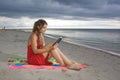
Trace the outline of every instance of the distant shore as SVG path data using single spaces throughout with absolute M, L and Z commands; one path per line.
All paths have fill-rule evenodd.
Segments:
M 0 30 L 0 80 L 119 80 L 120 78 L 119 73 L 120 75 L 120 57 L 112 54 L 109 54 L 103 51 L 94 49 L 87 47 L 81 45 L 81 46 L 65 42 L 61 42 L 59 45 L 59 48 L 63 51 L 66 56 L 72 60 L 88 65 L 88 68 L 83 69 L 79 71 L 67 70 L 66 71 L 54 69 L 55 70 L 37 69 L 10 69 L 7 64 L 7 62 L 6 62 L 9 57 L 26 57 L 27 49 L 27 40 L 30 34 L 29 32 L 26 32 L 18 30 Z M 55 39 L 45 36 L 46 43 L 51 42 L 51 43 L 55 41 Z

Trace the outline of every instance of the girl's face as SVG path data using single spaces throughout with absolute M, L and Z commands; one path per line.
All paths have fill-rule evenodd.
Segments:
M 40 30 L 41 33 L 45 33 L 46 29 L 47 29 L 47 25 L 45 24 Z

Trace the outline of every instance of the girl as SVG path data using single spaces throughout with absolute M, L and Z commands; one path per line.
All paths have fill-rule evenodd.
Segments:
M 50 44 L 45 44 L 44 35 L 45 32 L 47 28 L 47 22 L 45 20 L 41 19 L 37 21 L 34 23 L 34 25 L 33 30 L 28 40 L 28 45 L 27 56 L 27 60 L 29 64 L 38 65 L 52 65 L 52 63 L 48 61 L 50 57 L 54 57 L 58 63 L 62 66 L 65 66 L 69 68 L 70 69 L 80 70 L 79 65 L 80 67 L 80 64 L 71 62 L 60 50 L 57 46 L 57 44 L 53 46 L 51 45 L 53 44 L 48 43 Z

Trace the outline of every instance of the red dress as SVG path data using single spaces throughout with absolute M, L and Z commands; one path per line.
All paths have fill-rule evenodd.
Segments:
M 36 54 L 34 53 L 32 49 L 32 46 L 30 45 L 28 45 L 27 56 L 27 60 L 29 64 L 38 65 L 52 65 L 52 63 L 48 61 L 48 59 L 49 53 L 45 59 L 44 55 L 42 53 L 38 54 L 40 53 Z M 37 48 L 40 49 L 42 47 L 39 45 L 39 41 L 37 39 L 36 43 L 37 41 Z

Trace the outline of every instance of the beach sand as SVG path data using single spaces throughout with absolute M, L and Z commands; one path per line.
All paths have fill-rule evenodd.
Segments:
M 88 65 L 88 68 L 81 69 L 80 71 L 76 71 L 67 69 L 67 70 L 54 69 L 50 70 L 46 69 L 11 69 L 8 67 L 7 60 L 10 57 L 26 57 L 27 49 L 27 40 L 30 34 L 29 32 L 25 32 L 17 30 L 0 30 L 0 80 L 120 80 L 120 57 L 118 56 L 113 55 L 106 52 L 101 51 L 86 47 L 82 45 L 80 46 L 64 42 L 60 42 L 59 47 L 63 52 L 66 56 L 72 60 Z M 47 43 L 50 42 L 54 42 L 55 40 L 48 37 L 45 37 Z

